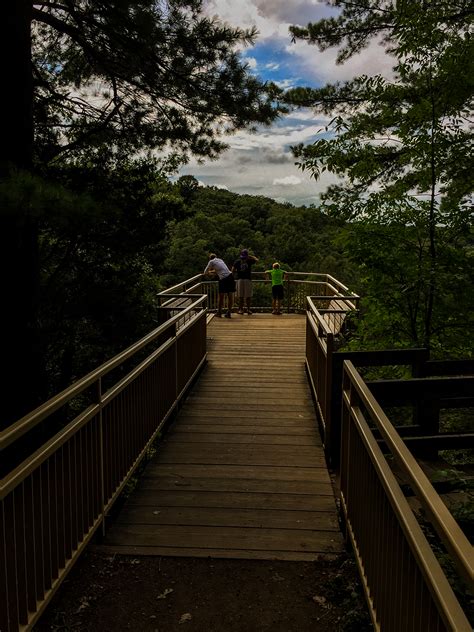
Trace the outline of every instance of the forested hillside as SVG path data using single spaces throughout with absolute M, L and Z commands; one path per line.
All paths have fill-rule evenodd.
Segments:
M 348 221 L 315 207 L 297 207 L 267 198 L 238 194 L 213 187 L 203 187 L 190 175 L 173 182 L 160 172 L 152 160 L 116 164 L 103 158 L 99 163 L 65 165 L 48 170 L 49 185 L 32 177 L 20 183 L 22 193 L 10 188 L 1 191 L 12 202 L 27 189 L 30 203 L 38 217 L 41 270 L 39 313 L 41 351 L 46 361 L 44 396 L 52 395 L 156 326 L 156 292 L 203 271 L 209 251 L 214 251 L 230 265 L 244 246 L 260 258 L 255 270 L 266 270 L 276 260 L 289 271 L 330 273 L 363 296 L 361 317 L 349 343 L 352 348 L 373 348 L 419 346 L 425 293 L 427 247 L 423 219 L 401 217 L 395 212 L 382 223 Z M 472 318 L 474 299 L 471 292 L 459 292 L 457 288 L 473 286 L 473 236 L 465 226 L 439 227 L 439 256 L 442 261 L 438 281 L 443 290 L 436 301 L 433 349 L 443 357 L 469 357 L 473 348 L 468 332 Z
M 186 199 L 189 216 L 182 221 L 171 221 L 168 232 L 169 240 L 166 266 L 176 279 L 176 274 L 190 276 L 201 270 L 205 263 L 205 254 L 211 251 L 218 253 L 229 265 L 237 258 L 241 247 L 249 248 L 260 260 L 254 269 L 267 270 L 275 260 L 288 270 L 324 272 L 336 275 L 342 281 L 353 282 L 354 276 L 341 243 L 336 238 L 341 235 L 344 223 L 323 214 L 316 207 L 296 207 L 288 203 L 283 204 L 264 197 L 240 195 L 212 187 L 194 187 Z M 177 189 L 183 192 L 183 185 L 193 181 L 189 177 L 178 180 Z

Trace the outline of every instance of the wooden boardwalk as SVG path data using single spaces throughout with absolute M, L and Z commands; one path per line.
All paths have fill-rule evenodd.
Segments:
M 322 554 L 339 553 L 344 546 L 338 526 L 334 497 L 315 420 L 315 413 L 304 369 L 305 318 L 297 315 L 276 316 L 255 314 L 213 320 L 208 330 L 208 363 L 180 412 L 177 420 L 105 539 L 104 546 L 117 552 L 132 554 L 253 559 L 312 560 Z

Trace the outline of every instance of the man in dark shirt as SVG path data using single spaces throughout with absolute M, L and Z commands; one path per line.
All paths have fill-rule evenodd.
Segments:
M 247 249 L 243 249 L 240 254 L 240 257 L 233 263 L 232 272 L 237 275 L 236 290 L 236 295 L 239 307 L 238 311 L 239 315 L 244 313 L 244 301 L 246 304 L 247 310 L 247 314 L 251 316 L 252 312 L 250 308 L 252 295 L 251 268 L 254 263 L 258 262 L 258 258 L 252 255 L 250 255 Z

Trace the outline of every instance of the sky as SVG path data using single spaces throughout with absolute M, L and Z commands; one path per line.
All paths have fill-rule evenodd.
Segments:
M 335 65 L 337 51 L 333 49 L 320 53 L 318 49 L 303 42 L 292 43 L 289 34 L 289 25 L 302 25 L 335 14 L 335 9 L 318 0 L 204 0 L 205 13 L 233 25 L 245 28 L 255 26 L 259 33 L 255 46 L 242 50 L 242 56 L 251 71 L 264 80 L 272 81 L 284 88 L 304 85 L 314 87 L 338 80 L 346 80 L 361 74 L 390 74 L 391 62 L 379 45 L 374 42 L 363 52 L 342 65 Z M 336 178 L 327 172 L 317 181 L 296 166 L 290 146 L 314 141 L 319 133 L 324 133 L 325 120 L 307 109 L 292 112 L 269 127 L 259 129 L 257 133 L 242 132 L 226 138 L 229 148 L 217 161 L 210 161 L 200 164 L 193 160 L 182 168 L 179 175 L 192 174 L 204 185 L 220 187 L 240 194 L 261 195 L 298 205 L 318 204 L 320 194 Z

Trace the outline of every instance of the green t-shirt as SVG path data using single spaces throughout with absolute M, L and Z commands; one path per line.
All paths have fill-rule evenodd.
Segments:
M 265 273 L 270 275 L 271 276 L 272 286 L 277 285 L 282 285 L 284 276 L 287 272 L 279 268 L 273 268 L 270 270 L 265 271 Z

